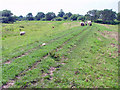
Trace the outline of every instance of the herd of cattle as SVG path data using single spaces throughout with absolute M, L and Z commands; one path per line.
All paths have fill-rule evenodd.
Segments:
M 92 22 L 90 21 L 86 21 L 84 22 L 80 22 L 80 25 L 83 26 L 88 26 L 86 25 L 92 26 Z M 23 31 L 19 30 L 21 31 L 20 34 L 21 36 L 25 34 L 25 31 Z M 54 26 L 51 28 L 56 28 Z
M 88 26 L 86 25 L 92 26 L 92 22 L 90 21 L 86 21 L 84 22 L 80 22 L 80 25 L 83 26 Z

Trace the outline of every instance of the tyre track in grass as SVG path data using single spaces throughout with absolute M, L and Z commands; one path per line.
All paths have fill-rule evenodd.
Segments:
M 89 33 L 86 34 L 79 40 L 78 41 L 79 42 L 89 35 Z M 75 46 L 73 46 L 73 47 L 69 49 L 68 53 L 72 53 L 70 52 L 76 48 L 76 46 Z M 98 29 L 95 25 L 93 28 L 97 29 L 98 31 Z M 88 31 L 91 32 L 92 30 L 92 28 Z M 76 43 L 77 46 L 77 42 Z
M 56 69 L 62 67 L 60 66 L 58 67 L 50 67 L 49 71 L 48 69 L 49 73 L 44 73 L 42 77 L 44 77 L 48 75 L 51 75 L 49 76 L 51 77 L 46 79 L 51 80 L 53 79 L 52 74 L 53 76 L 53 71 L 54 73 Z M 84 37 L 86 37 L 90 34 L 88 33 L 91 32 L 92 28 L 88 31 L 90 32 L 86 32 L 86 34 L 82 36 L 79 40 L 77 40 L 75 44 L 76 44 L 82 40 L 86 38 Z M 71 53 L 70 51 L 73 50 L 76 48 L 76 45 L 72 47 L 68 50 L 71 50 L 69 51 L 67 51 L 67 53 Z M 62 59 L 67 60 L 68 60 L 68 58 L 64 56 L 64 55 L 63 53 L 61 61 Z M 39 82 L 41 80 L 38 80 L 38 81 L 37 80 L 35 84 L 35 81 L 34 84 L 31 84 L 35 86 L 36 84 L 37 86 L 37 82 Z M 67 63 L 61 63 L 63 62 L 59 63 L 60 64 L 65 65 Z M 41 82 L 45 81 L 44 80 L 44 78 L 42 78 Z M 31 83 L 33 83 L 32 81 Z
M 30 86 L 28 84 L 30 83 L 35 86 L 36 86 L 38 82 L 43 82 L 44 81 L 44 77 L 48 75 L 51 77 L 46 79 L 51 80 L 53 79 L 52 74 L 53 76 L 53 71 L 54 73 L 56 69 L 62 67 L 60 66 L 57 67 L 51 67 L 48 69 L 48 73 L 44 73 L 42 74 L 42 78 L 39 78 L 39 79 L 28 82 L 27 83 L 26 85 L 21 87 L 22 88 L 26 88 Z M 63 46 L 67 44 L 67 42 L 65 42 L 62 44 L 63 45 L 59 47 L 61 48 L 56 49 L 56 53 L 57 52 L 61 49 L 62 49 Z M 88 33 L 87 31 L 87 35 L 86 33 L 84 37 L 83 35 L 82 37 L 79 41 L 85 38 L 89 33 L 92 29 L 90 29 Z M 67 58 L 63 56 L 62 59 L 64 58 L 64 60 L 67 60 Z M 65 63 L 60 62 L 59 64 L 65 65 Z M 74 36 L 76 37 L 82 33 L 80 33 L 76 36 Z M 78 42 L 77 40 L 76 42 Z M 70 38 L 70 40 L 71 40 L 71 39 Z M 69 41 L 69 40 L 68 39 L 68 41 Z M 72 48 L 73 48 L 73 47 L 72 46 Z M 41 80 L 40 81 L 40 79 L 41 79 Z M 74 38 L 74 37 L 73 37 L 73 38 Z
M 8 88 L 14 85 L 14 84 L 16 80 L 17 77 L 17 81 L 21 76 L 24 76 L 26 72 L 35 68 L 41 61 L 42 60 L 48 57 L 50 52 L 44 56 L 39 60 L 35 62 L 32 66 L 25 70 L 21 72 L 16 76 L 15 77 L 14 79 L 9 80 L 6 84 L 2 85 L 2 88 Z M 84 29 L 80 32 L 72 37 L 68 39 L 61 45 L 55 49 L 54 49 L 56 52 L 60 50 L 60 48 L 61 50 L 63 46 L 73 38 L 79 35 L 83 32 L 89 28 L 90 27 L 88 27 Z
M 27 55 L 33 51 L 34 51 L 42 47 L 42 45 L 39 45 L 31 49 L 26 52 L 25 52 L 20 55 L 16 56 L 13 58 L 2 63 L 3 64 L 9 64 L 13 62 L 11 61 L 15 61 L 13 60 L 23 57 Z M 68 36 L 71 32 L 75 32 L 73 29 L 72 31 L 68 33 L 56 38 L 51 40 L 52 41 L 50 41 L 45 44 L 48 45 L 53 42 L 62 38 L 65 36 Z M 36 42 L 37 42 L 37 41 L 36 40 Z
M 53 79 L 52 74 L 53 76 L 53 71 L 54 73 L 56 69 L 60 67 L 62 66 L 60 66 L 58 67 L 50 67 L 50 68 L 48 71 L 50 72 L 46 73 L 45 73 L 41 76 L 44 77 L 48 75 L 51 77 L 46 79 L 51 80 Z M 92 28 L 89 30 L 90 31 L 86 33 L 86 34 L 82 36 L 79 40 L 77 40 L 75 44 L 76 44 L 82 40 L 86 38 L 90 33 L 88 33 L 91 32 Z M 34 81 L 29 82 L 31 83 L 31 85 L 35 86 L 39 84 L 36 84 L 40 82 L 41 83 L 44 81 L 44 78 L 42 78 L 41 81 L 40 80 Z M 70 52 L 72 49 L 73 51 L 76 47 L 76 45 L 72 47 L 68 50 L 71 50 L 69 51 L 66 52 L 68 53 L 72 53 Z M 69 59 L 63 55 L 62 54 L 62 58 L 64 58 L 64 60 L 65 60 Z M 67 63 L 61 63 L 63 62 L 59 63 L 60 64 L 65 65 Z M 29 86 L 27 85 L 23 88 L 27 88 Z M 93 26 L 93 28 L 94 28 L 94 27 Z M 97 27 L 96 26 L 96 28 L 97 28 Z M 63 59 L 61 59 L 61 60 L 62 60 Z M 34 82 L 34 83 L 33 84 L 33 82 Z M 42 86 L 41 85 L 41 87 L 42 87 Z M 72 87 L 72 86 L 71 85 L 71 87 Z
M 4 61 L 4 62 L 1 63 L 3 64 L 9 64 L 14 60 L 18 58 L 20 58 L 24 56 L 29 54 L 31 52 L 35 50 L 36 50 L 42 46 L 40 45 L 37 46 L 28 50 L 25 51 L 27 52 L 22 52 L 22 54 L 9 59 Z M 50 42 L 54 42 L 53 41 L 65 36 L 64 34 L 63 36 L 61 36 L 51 40 L 52 41 L 49 41 L 45 42 L 49 44 Z M 27 45 L 28 46 L 30 46 L 34 45 L 34 43 L 40 42 L 38 41 L 39 40 L 35 41 Z M 19 50 L 23 49 L 24 48 L 20 48 Z M 21 47 L 27 46 L 25 44 L 24 46 Z M 64 33 L 66 31 L 65 29 Z M 60 25 L 59 24 L 59 26 L 60 26 Z M 68 30 L 68 29 L 67 28 L 67 30 Z M 18 50 L 17 49 L 17 51 L 18 51 Z
M 11 85 L 13 83 L 13 79 L 12 81 L 8 82 L 6 86 L 4 87 Z M 40 62 L 42 60 L 38 61 L 34 64 L 32 68 L 36 66 L 38 62 Z M 65 41 L 69 41 L 71 38 L 74 38 L 72 37 L 69 39 Z M 59 46 L 56 50 L 57 52 L 58 48 L 62 48 L 60 47 Z M 30 68 L 26 70 L 25 71 L 26 71 L 30 70 Z M 46 54 L 44 57 L 43 55 L 43 58 L 47 56 Z M 82 31 L 78 33 L 81 33 L 85 30 Z M 21 72 L 22 74 L 24 71 Z M 66 42 L 63 44 L 64 45 Z M 87 29 L 86 27 L 85 29 Z

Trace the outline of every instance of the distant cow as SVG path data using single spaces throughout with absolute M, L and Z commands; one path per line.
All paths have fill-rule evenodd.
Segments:
M 87 25 L 87 20 L 85 23 L 86 27 Z
M 92 26 L 92 22 L 91 21 L 87 21 L 88 25 L 91 26 Z
M 43 43 L 42 46 L 45 46 L 46 44 L 47 43 Z
M 20 34 L 20 35 L 24 35 L 25 33 L 25 31 L 21 31 Z
M 83 26 L 85 25 L 84 22 L 80 22 L 80 25 Z
M 52 28 L 55 28 L 53 25 Z

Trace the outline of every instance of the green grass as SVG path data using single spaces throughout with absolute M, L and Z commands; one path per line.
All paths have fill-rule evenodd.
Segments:
M 49 22 L 45 21 L 45 22 L 32 21 L 30 22 L 17 22 L 14 24 L 7 24 L 3 25 L 3 62 L 9 60 L 13 61 L 9 64 L 3 64 L 2 75 L 3 73 L 3 81 L 2 79 L 3 84 L 7 83 L 9 80 L 14 79 L 15 81 L 14 85 L 10 87 L 13 88 L 20 88 L 22 87 L 27 88 L 25 87 L 34 88 L 73 88 L 71 87 L 80 88 L 96 88 L 94 87 L 101 88 L 107 88 L 105 87 L 114 88 L 118 88 L 118 57 L 116 51 L 117 53 L 118 48 L 116 47 L 112 47 L 111 44 L 112 43 L 116 45 L 119 43 L 113 38 L 115 37 L 108 37 L 110 36 L 106 34 L 107 38 L 102 35 L 101 32 L 104 33 L 105 31 L 112 32 L 117 32 L 117 26 L 113 25 L 109 26 L 109 28 L 106 27 L 95 23 L 94 22 L 92 27 L 88 26 L 81 27 L 79 23 L 80 22 L 67 22 L 63 21 L 57 22 Z M 57 69 L 53 72 L 53 75 L 48 75 L 44 77 L 41 75 L 43 75 L 42 71 L 44 71 L 44 73 L 49 73 L 49 68 L 53 67 Z M 19 35 L 19 30 L 21 26 L 25 27 L 20 29 L 26 31 L 26 33 L 23 37 Z M 34 65 L 37 61 L 40 61 L 36 67 L 30 70 L 26 70 L 30 67 Z M 26 52 L 28 52 L 28 55 L 26 55 L 20 58 L 15 59 L 14 57 L 21 55 Z M 48 45 L 41 47 L 38 46 L 45 42 Z M 47 55 L 48 53 L 48 57 L 46 59 L 42 59 L 43 56 Z M 21 76 L 17 80 L 16 76 Z M 53 30 L 52 26 L 56 26 Z M 54 79 L 49 80 L 52 76 L 53 78 Z M 57 47 L 59 49 L 56 51 Z M 35 49 L 32 48 L 37 48 Z
M 29 22 L 21 22 L 23 23 L 22 26 L 24 26 L 24 31 L 26 31 L 26 35 L 24 36 L 20 36 L 19 33 L 19 26 L 21 26 L 21 24 L 20 23 L 16 23 L 16 25 L 12 24 L 14 25 L 10 25 L 3 27 L 3 37 L 10 33 L 7 31 L 6 33 L 5 29 L 8 28 L 14 28 L 12 27 L 16 28 L 13 26 L 16 26 L 17 29 L 13 29 L 16 31 L 9 31 L 12 33 L 18 32 L 16 34 L 16 36 L 9 36 L 4 39 L 6 40 L 3 40 L 3 48 L 2 46 L 3 52 L 2 51 L 3 55 L 3 62 L 16 56 L 18 56 L 27 51 L 28 51 L 28 50 L 40 45 L 45 42 L 47 43 L 49 41 L 58 37 L 56 36 L 60 36 L 59 37 L 64 35 L 68 33 L 71 33 L 67 30 L 71 28 L 67 26 L 60 22 L 54 23 L 56 22 L 38 22 L 37 26 L 35 22 L 30 22 L 31 25 L 32 23 L 31 28 L 28 23 Z M 52 26 L 55 26 L 55 29 L 52 29 Z M 36 28 L 36 32 L 35 30 Z M 7 44 L 8 43 L 10 44 Z
M 118 58 L 115 59 L 108 56 L 105 49 L 108 48 L 104 46 L 104 44 L 110 43 L 108 41 L 108 40 L 103 41 L 106 43 L 97 42 L 99 43 L 96 46 L 96 41 L 98 41 L 98 40 L 94 38 L 89 38 L 92 36 L 90 36 L 84 41 L 80 42 L 77 47 L 73 50 L 72 49 L 72 53 L 68 55 L 69 60 L 67 64 L 63 66 L 60 70 L 54 73 L 54 80 L 50 81 L 49 83 L 47 82 L 44 87 L 54 87 L 59 88 L 61 87 L 66 88 L 66 84 L 67 86 L 69 89 L 72 85 L 73 86 L 77 88 L 91 87 L 89 88 L 97 87 L 103 87 L 101 88 L 109 87 L 118 88 L 118 62 Z M 80 73 L 76 74 L 74 73 L 78 71 Z M 99 59 L 97 59 L 95 58 L 99 56 Z M 102 44 L 104 47 L 103 46 L 101 50 L 100 47 L 101 48 Z M 102 53 L 105 53 L 105 55 L 102 55 Z M 90 48 L 91 46 L 92 44 L 92 48 Z M 86 41 L 89 40 L 89 42 Z M 39 87 L 39 86 L 40 85 L 36 86 Z M 100 51 L 98 50 L 100 49 Z
M 82 41 L 80 38 L 80 42 L 77 42 L 76 45 L 77 45 L 72 51 L 70 54 L 67 54 L 68 59 L 66 64 L 59 69 L 58 71 L 54 72 L 53 80 L 49 81 L 50 80 L 45 81 L 47 80 L 44 81 L 44 85 L 42 84 L 43 82 L 39 82 L 37 86 L 30 86 L 32 87 L 41 88 L 39 87 L 50 88 L 54 87 L 57 88 L 71 88 L 72 86 L 76 88 L 92 88 L 96 87 L 99 88 L 99 87 L 103 88 L 110 87 L 114 88 L 118 88 L 118 60 L 117 56 L 116 58 L 109 57 L 108 53 L 106 51 L 110 46 L 109 44 L 111 41 L 102 37 L 100 38 L 104 41 L 100 41 L 96 38 L 94 37 L 98 37 L 101 35 L 95 31 L 98 31 L 93 28 L 89 34 L 90 35 L 86 36 Z M 65 52 L 67 50 L 62 49 L 61 52 Z M 112 49 L 112 51 L 116 51 L 116 49 Z M 77 73 L 75 75 L 75 72 L 79 72 Z M 95 58 L 99 57 L 98 58 L 98 59 Z M 99 31 L 99 28 L 98 29 Z M 109 49 L 110 51 L 110 48 Z
M 33 66 L 31 65 L 42 58 L 40 57 L 42 57 L 57 47 L 59 47 L 59 45 L 60 45 L 65 41 L 70 38 L 73 37 L 71 34 L 75 34 L 75 35 L 80 32 L 82 31 L 79 29 L 77 31 L 79 32 L 75 32 L 71 33 L 70 34 L 63 37 L 58 40 L 60 41 L 57 40 L 52 43 L 51 43 L 48 45 L 44 47 L 39 48 L 36 50 L 30 53 L 28 53 L 30 54 L 20 58 L 15 59 L 17 60 L 12 60 L 14 61 L 10 64 L 9 65 L 5 64 L 2 66 L 4 67 L 3 70 L 3 80 L 5 83 L 7 79 L 8 80 L 14 77 L 22 71 L 27 68 L 31 66 Z M 11 69 L 8 71 L 6 70 Z M 77 30 L 75 29 L 74 27 L 74 30 Z M 29 63 L 28 61 L 29 59 Z

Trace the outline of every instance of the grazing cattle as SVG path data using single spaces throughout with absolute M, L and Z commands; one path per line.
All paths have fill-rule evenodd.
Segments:
M 46 44 L 47 43 L 43 43 L 42 46 L 45 46 Z
M 83 26 L 84 26 L 84 22 L 80 22 L 80 25 Z
M 52 28 L 55 28 L 53 25 Z
M 92 26 L 92 22 L 91 21 L 87 21 L 88 25 L 91 26 Z
M 25 31 L 21 31 L 20 34 L 20 35 L 24 35 L 25 33 Z
M 86 27 L 87 25 L 87 20 L 85 23 Z

